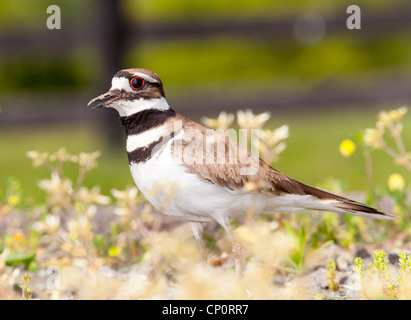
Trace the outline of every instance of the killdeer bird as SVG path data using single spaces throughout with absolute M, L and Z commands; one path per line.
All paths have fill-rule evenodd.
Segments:
M 230 218 L 241 217 L 251 210 L 255 214 L 272 213 L 282 211 L 292 211 L 304 209 L 330 211 L 380 219 L 393 219 L 393 215 L 382 212 L 347 198 L 304 184 L 286 176 L 270 166 L 244 146 L 222 134 L 214 131 L 192 121 L 175 112 L 166 101 L 162 82 L 158 75 L 148 69 L 126 69 L 116 73 L 112 80 L 112 85 L 108 92 L 101 95 L 90 101 L 88 105 L 92 110 L 102 107 L 111 107 L 118 111 L 121 123 L 125 128 L 127 139 L 126 145 L 131 173 L 136 185 L 151 204 L 165 214 L 182 218 L 189 222 L 202 253 L 204 254 L 204 244 L 202 238 L 203 223 L 214 220 L 224 228 L 233 242 L 233 253 L 237 272 L 241 273 L 242 257 L 241 248 L 234 238 L 230 223 Z

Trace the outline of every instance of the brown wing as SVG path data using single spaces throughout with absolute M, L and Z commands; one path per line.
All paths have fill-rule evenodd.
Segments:
M 200 178 L 211 182 L 217 185 L 233 190 L 248 188 L 258 191 L 265 191 L 277 194 L 287 193 L 300 194 L 306 194 L 300 183 L 282 174 L 267 164 L 261 159 L 242 145 L 220 132 L 208 129 L 190 120 L 178 115 L 175 120 L 183 122 L 184 135 L 181 142 L 182 162 L 190 172 L 195 174 Z

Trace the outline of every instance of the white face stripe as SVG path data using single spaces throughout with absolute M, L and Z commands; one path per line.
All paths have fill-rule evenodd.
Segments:
M 153 142 L 158 141 L 161 137 L 166 136 L 169 132 L 166 126 L 160 126 L 143 132 L 139 134 L 133 135 L 129 135 L 127 138 L 127 142 L 126 144 L 127 148 L 127 152 L 131 152 L 137 149 L 142 147 L 146 147 L 152 143 Z
M 157 99 L 159 98 L 153 99 L 146 99 L 140 98 L 142 99 L 128 100 L 114 100 L 112 104 L 106 106 L 116 109 L 121 117 L 129 116 L 143 110 L 150 109 L 166 110 L 170 109 L 169 105 L 164 97 Z
M 158 83 L 158 81 L 150 76 L 146 74 L 138 72 L 136 72 L 132 74 L 134 75 L 132 76 L 136 77 L 140 77 L 147 81 L 148 82 L 154 83 Z
M 133 93 L 134 91 L 130 86 L 129 80 L 127 78 L 121 77 L 113 77 L 112 82 L 112 86 L 110 90 L 114 90 L 115 89 L 119 90 L 123 90 L 127 92 Z

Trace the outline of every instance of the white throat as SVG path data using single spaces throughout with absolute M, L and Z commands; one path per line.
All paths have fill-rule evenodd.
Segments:
M 116 109 L 121 117 L 125 117 L 147 109 L 151 109 L 166 110 L 170 109 L 169 105 L 164 97 L 160 98 L 150 99 L 146 99 L 140 98 L 142 99 L 128 100 L 118 100 L 107 106 Z

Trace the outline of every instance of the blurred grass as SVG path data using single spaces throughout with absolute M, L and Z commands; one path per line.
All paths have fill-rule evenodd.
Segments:
M 124 142 L 124 152 L 119 152 L 111 150 L 103 140 L 99 139 L 99 133 L 91 127 L 81 126 L 72 127 L 66 126 L 59 127 L 49 127 L 41 129 L 28 129 L 4 131 L 0 132 L 0 149 L 3 153 L 0 157 L 0 189 L 5 188 L 4 184 L 5 178 L 11 176 L 16 178 L 22 185 L 23 191 L 26 196 L 36 201 L 40 201 L 44 199 L 44 192 L 37 187 L 38 181 L 42 179 L 49 179 L 49 174 L 47 170 L 43 168 L 33 168 L 31 160 L 26 155 L 27 151 L 34 150 L 41 151 L 54 152 L 63 147 L 71 153 L 90 152 L 97 150 L 101 150 L 102 154 L 98 160 L 98 167 L 90 172 L 85 179 L 84 185 L 91 187 L 95 185 L 100 186 L 104 194 L 108 194 L 112 188 L 122 189 L 128 184 L 134 184 L 129 171 L 127 156 Z M 76 165 L 67 165 L 67 171 L 69 176 L 75 176 Z
M 211 39 L 190 41 L 176 41 L 153 44 L 147 44 L 142 52 L 138 47 L 129 51 L 126 57 L 126 65 L 132 66 L 141 65 L 159 73 L 168 90 L 187 90 L 187 86 L 194 89 L 226 90 L 239 91 L 239 87 L 243 87 L 246 80 L 248 90 L 266 90 L 282 88 L 298 87 L 307 89 L 323 81 L 337 81 L 361 84 L 365 82 L 374 81 L 380 77 L 387 76 L 391 73 L 405 74 L 411 72 L 411 58 L 408 54 L 411 50 L 411 45 L 406 34 L 399 34 L 368 39 L 361 39 L 345 36 L 331 36 L 326 38 L 322 42 L 312 46 L 304 46 L 294 41 L 274 43 L 269 41 L 255 40 L 251 41 L 234 37 L 230 38 L 222 36 Z
M 79 50 L 73 50 L 68 54 L 61 54 L 58 59 L 52 54 L 44 52 L 33 52 L 29 56 L 25 53 L 15 54 L 6 58 L 0 59 L 0 92 L 1 94 L 14 92 L 24 93 L 32 91 L 37 93 L 42 92 L 47 93 L 52 91 L 71 90 L 79 91 L 92 83 L 92 79 L 96 74 L 95 68 L 96 60 L 90 59 L 90 52 L 87 50 Z
M 237 93 L 246 81 L 248 90 L 259 91 L 286 88 L 302 88 L 306 90 L 324 81 L 329 81 L 361 84 L 392 75 L 406 75 L 411 73 L 411 44 L 406 33 L 367 39 L 361 39 L 345 36 L 330 36 L 316 45 L 304 46 L 294 41 L 275 43 L 263 40 L 251 40 L 220 36 L 208 39 L 168 41 L 145 44 L 143 50 L 139 45 L 126 52 L 124 67 L 143 67 L 153 70 L 159 74 L 166 85 L 166 92 L 173 91 L 178 94 L 188 89 L 206 90 L 229 90 Z M 75 90 L 80 90 L 95 82 L 97 66 L 93 51 L 84 48 L 71 51 L 58 57 L 40 52 L 35 52 L 28 56 L 20 53 L 0 60 L 0 93 Z
M 289 176 L 306 183 L 314 185 L 323 182 L 330 177 L 338 179 L 343 178 L 348 179 L 348 190 L 364 190 L 368 188 L 364 172 L 364 159 L 358 146 L 356 152 L 348 159 L 343 157 L 339 152 L 339 144 L 343 139 L 352 138 L 366 128 L 374 126 L 378 112 L 374 110 L 360 110 L 356 111 L 334 112 L 290 114 L 274 114 L 265 128 L 273 128 L 287 123 L 290 127 L 290 137 L 286 140 L 287 146 L 286 150 L 281 154 L 279 162 L 275 164 L 276 169 Z M 0 132 L 0 148 L 3 152 L 0 158 L 0 170 L 1 188 L 4 188 L 4 179 L 10 176 L 14 177 L 21 182 L 24 194 L 39 202 L 45 194 L 36 187 L 39 180 L 49 178 L 46 170 L 42 168 L 33 168 L 30 161 L 26 156 L 26 151 L 33 150 L 53 152 L 64 146 L 70 153 L 87 152 L 101 150 L 102 154 L 98 160 L 98 167 L 90 172 L 86 178 L 85 185 L 90 187 L 95 185 L 101 186 L 103 194 L 109 194 L 112 188 L 123 189 L 128 185 L 134 185 L 129 170 L 124 141 L 118 143 L 124 146 L 117 150 L 110 149 L 95 129 L 83 126 L 74 128 L 68 126 L 64 127 L 52 127 L 40 129 L 13 130 Z M 389 175 L 394 172 L 401 173 L 409 184 L 409 172 L 393 163 L 392 159 L 379 151 L 373 151 L 374 177 L 376 186 L 385 186 Z M 411 143 L 411 126 L 405 126 L 403 134 L 405 144 L 409 147 Z M 404 120 L 404 124 L 411 120 L 411 113 Z M 68 171 L 72 170 L 74 176 L 75 165 L 73 168 L 67 167 Z

